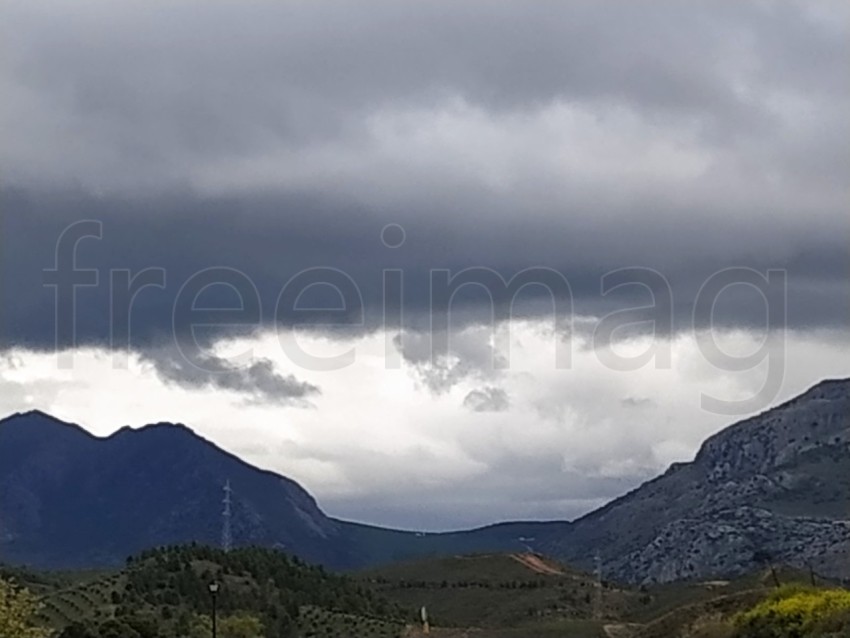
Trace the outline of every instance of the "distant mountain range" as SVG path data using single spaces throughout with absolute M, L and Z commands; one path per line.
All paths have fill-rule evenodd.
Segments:
M 723 430 L 705 442 L 693 462 L 673 465 L 665 474 L 575 522 L 503 523 L 463 533 L 417 534 L 340 521 L 325 515 L 305 489 L 290 479 L 251 466 L 180 425 L 161 423 L 136 429 L 124 428 L 104 439 L 38 411 L 12 415 L 0 422 L 0 561 L 43 568 L 111 566 L 122 563 L 126 556 L 152 546 L 196 541 L 216 545 L 221 539 L 223 487 L 228 480 L 232 488 L 232 536 L 236 544 L 277 547 L 334 569 L 360 568 L 418 556 L 532 548 L 588 568 L 597 554 L 608 577 L 630 582 L 660 581 L 739 574 L 767 560 L 810 566 L 827 575 L 850 577 L 850 380 L 824 381 L 794 400 Z

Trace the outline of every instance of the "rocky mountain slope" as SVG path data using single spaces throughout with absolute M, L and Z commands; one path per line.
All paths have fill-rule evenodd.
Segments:
M 704 442 L 693 462 L 673 465 L 665 474 L 575 522 L 563 537 L 546 541 L 548 549 L 571 561 L 589 566 L 598 551 L 606 573 L 612 578 L 632 582 L 672 580 L 741 574 L 766 561 L 811 567 L 824 575 L 850 577 L 850 380 L 823 381 L 799 397 L 759 415 L 730 426 Z

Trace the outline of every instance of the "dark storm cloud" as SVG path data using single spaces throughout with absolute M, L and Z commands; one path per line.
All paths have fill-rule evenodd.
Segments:
M 455 93 L 491 109 L 519 109 L 557 99 L 622 101 L 654 115 L 706 117 L 715 133 L 745 133 L 765 116 L 756 99 L 743 93 L 748 88 L 815 91 L 845 97 L 846 82 L 839 82 L 846 52 L 841 22 L 845 12 L 839 3 L 737 3 L 723 6 L 712 2 L 595 3 L 450 2 L 400 3 L 373 0 L 369 3 L 136 3 L 80 2 L 46 10 L 37 3 L 7 3 L 7 82 L 21 89 L 20 102 L 5 106 L 11 114 L 25 102 L 57 114 L 53 135 L 67 122 L 85 125 L 78 133 L 97 145 L 121 146 L 123 156 L 155 167 L 157 162 L 199 161 L 224 152 L 257 153 L 284 142 L 302 144 L 357 133 L 356 120 L 375 107 L 390 104 L 428 104 Z
M 503 357 L 495 351 L 490 342 L 488 331 L 472 328 L 459 334 L 453 334 L 445 352 L 436 357 L 429 335 L 422 332 L 412 331 L 397 335 L 394 339 L 394 345 L 404 359 L 416 373 L 425 386 L 435 395 L 447 392 L 463 379 L 483 373 L 506 363 Z
M 221 268 L 244 275 L 245 287 L 213 286 L 202 293 L 206 305 L 243 309 L 237 323 L 206 335 L 305 321 L 281 293 L 289 279 L 309 267 L 340 270 L 354 283 L 343 313 L 311 314 L 308 323 L 345 323 L 348 329 L 374 329 L 383 319 L 383 269 L 404 270 L 404 323 L 427 328 L 432 312 L 430 270 L 487 267 L 507 279 L 523 269 L 545 265 L 567 278 L 578 313 L 593 314 L 648 303 L 640 285 L 601 295 L 601 276 L 614 268 L 654 268 L 670 282 L 676 328 L 686 328 L 698 289 L 713 272 L 732 266 L 788 269 L 790 324 L 796 326 L 844 325 L 847 315 L 847 148 L 846 7 L 841 3 L 431 3 L 88 3 L 45 8 L 13 1 L 4 5 L 3 128 L 2 342 L 49 348 L 56 338 L 55 289 L 43 286 L 45 269 L 54 269 L 55 244 L 64 227 L 82 218 L 102 221 L 102 239 L 81 239 L 77 267 L 99 269 L 99 285 L 77 288 L 76 342 L 159 349 L 192 328 L 176 310 L 181 292 L 204 269 Z M 163 281 L 137 292 L 125 327 L 116 331 L 110 269 L 162 268 Z M 759 325 L 763 315 L 758 296 L 732 288 L 716 319 L 728 325 Z M 465 324 L 487 318 L 486 296 L 467 288 L 456 297 L 452 319 Z M 520 312 L 537 315 L 551 310 L 541 289 L 527 289 Z M 405 244 L 392 250 L 380 241 L 381 228 L 392 221 L 406 228 Z M 340 300 L 328 288 L 314 287 L 300 302 L 334 308 Z M 391 322 L 398 300 L 389 295 Z
M 165 196 L 134 200 L 73 194 L 39 196 L 6 190 L 3 194 L 2 315 L 4 343 L 41 348 L 52 346 L 56 337 L 56 292 L 43 271 L 56 268 L 56 242 L 68 224 L 88 218 L 102 222 L 102 238 L 83 237 L 76 246 L 77 268 L 97 270 L 98 285 L 76 287 L 75 342 L 141 346 L 171 341 L 204 321 L 176 310 L 192 299 L 186 294 L 217 278 L 222 285 L 204 288 L 195 305 L 230 309 L 252 306 L 235 318 L 214 317 L 220 332 L 246 333 L 261 326 L 316 322 L 325 329 L 368 330 L 381 325 L 385 300 L 391 328 L 395 325 L 397 295 L 382 296 L 383 269 L 400 269 L 404 275 L 404 323 L 415 329 L 427 329 L 432 313 L 446 313 L 446 303 L 431 303 L 431 269 L 488 268 L 507 279 L 526 268 L 548 265 L 568 280 L 577 313 L 590 314 L 641 306 L 653 301 L 644 286 L 629 286 L 604 296 L 600 293 L 601 277 L 611 269 L 633 266 L 654 268 L 670 282 L 674 312 L 683 329 L 689 326 L 694 298 L 704 280 L 722 266 L 789 269 L 789 322 L 796 326 L 843 325 L 847 298 L 845 232 L 837 226 L 829 237 L 817 229 L 787 237 L 780 228 L 737 228 L 734 236 L 707 218 L 669 226 L 624 219 L 612 225 L 607 235 L 602 228 L 584 228 L 584 219 L 527 220 L 520 226 L 481 226 L 461 220 L 449 228 L 424 216 L 406 223 L 407 240 L 401 248 L 389 249 L 379 241 L 383 220 L 352 205 L 322 203 L 319 197 L 204 199 L 193 196 Z M 764 315 L 763 301 L 756 291 L 731 289 L 718 305 L 715 320 L 723 324 L 758 325 Z M 467 285 L 453 299 L 451 321 L 454 327 L 490 319 L 490 301 L 483 289 Z M 113 270 L 128 270 L 133 277 L 145 269 L 161 269 L 161 285 L 150 285 L 136 291 L 131 304 Z M 551 315 L 548 292 L 538 285 L 519 292 L 516 314 Z M 401 352 L 411 362 L 430 357 L 429 345 L 410 337 Z M 292 278 L 309 268 L 329 268 L 346 273 L 342 282 L 329 270 L 312 271 L 290 284 Z M 338 287 L 315 285 L 295 304 L 291 294 L 323 280 Z M 310 306 L 329 308 L 327 315 L 299 310 Z M 634 281 L 657 282 L 639 269 Z M 59 336 L 61 346 L 72 345 L 65 330 Z M 223 284 L 235 272 L 235 288 Z M 457 363 L 446 361 L 446 375 Z M 197 335 L 200 342 L 217 333 Z M 347 311 L 335 311 L 344 302 Z
M 144 352 L 144 359 L 153 365 L 158 375 L 163 381 L 188 388 L 213 388 L 231 391 L 245 395 L 253 400 L 273 404 L 284 404 L 305 405 L 308 397 L 318 393 L 319 389 L 314 385 L 297 380 L 293 375 L 282 375 L 276 371 L 273 362 L 267 359 L 255 359 L 243 366 L 235 365 L 231 360 L 211 355 L 206 355 L 190 361 L 174 349 L 149 349 Z

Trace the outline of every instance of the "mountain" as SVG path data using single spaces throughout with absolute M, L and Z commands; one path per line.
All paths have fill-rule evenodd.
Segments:
M 635 583 L 718 577 L 744 573 L 769 561 L 808 567 L 829 576 L 850 577 L 850 380 L 824 381 L 793 400 L 727 428 L 706 441 L 692 462 L 675 464 L 661 476 L 576 521 L 504 523 L 470 531 L 442 534 L 417 534 L 345 522 L 326 516 L 307 492 L 292 480 L 251 466 L 180 425 L 158 424 L 136 429 L 124 428 L 104 439 L 39 412 L 18 413 L 0 422 L 0 561 L 51 568 L 120 565 L 127 555 L 152 546 L 190 542 L 219 543 L 221 535 L 223 487 L 228 480 L 232 488 L 232 535 L 235 543 L 282 548 L 304 559 L 336 569 L 353 569 L 416 557 L 488 551 L 525 551 L 528 547 L 583 568 L 593 568 L 598 553 L 606 578 Z
M 221 542 L 224 485 L 231 484 L 232 537 L 236 545 L 257 545 L 283 549 L 313 563 L 337 569 L 350 569 L 412 557 L 452 552 L 521 548 L 517 538 L 533 534 L 540 526 L 560 528 L 566 524 L 516 523 L 451 534 L 416 534 L 341 521 L 325 516 L 313 498 L 296 482 L 271 472 L 257 469 L 202 438 L 183 425 L 161 423 L 134 429 L 126 427 L 102 439 L 79 427 L 35 410 L 0 420 L 0 561 L 43 568 L 70 568 L 121 565 L 127 556 L 153 546 L 191 542 L 217 544 Z
M 69 566 L 115 564 L 130 554 L 151 546 L 193 540 L 217 544 L 220 538 L 223 485 L 229 479 L 233 487 L 233 518 L 242 542 L 297 549 L 302 556 L 316 562 L 337 562 L 344 557 L 327 552 L 345 552 L 345 544 L 337 542 L 340 527 L 321 512 L 313 498 L 294 481 L 257 469 L 205 441 L 184 426 L 160 423 L 135 430 L 126 427 L 101 440 L 82 429 L 36 411 L 11 417 L 0 423 L 0 554 L 5 560 L 41 566 Z
M 542 542 L 548 552 L 579 565 L 590 566 L 597 551 L 607 576 L 626 582 L 656 582 L 741 574 L 767 561 L 809 567 L 824 575 L 850 577 L 850 379 L 825 381 L 784 404 L 729 427 L 705 441 L 693 462 L 672 465 L 665 474 L 574 522 L 562 537 Z

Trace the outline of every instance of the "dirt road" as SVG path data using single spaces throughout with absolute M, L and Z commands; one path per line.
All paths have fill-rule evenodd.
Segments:
M 511 554 L 511 558 L 517 561 L 535 573 L 550 575 L 564 575 L 563 571 L 543 561 L 539 556 L 529 553 L 523 553 L 521 554 Z

